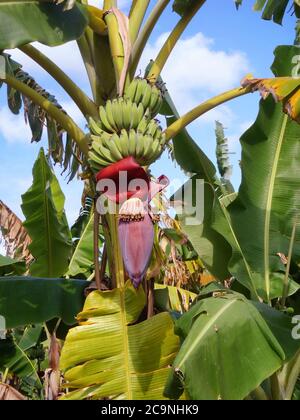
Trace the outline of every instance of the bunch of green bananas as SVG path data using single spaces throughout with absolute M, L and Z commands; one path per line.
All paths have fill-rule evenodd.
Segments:
M 134 157 L 137 162 L 142 166 L 147 166 L 157 160 L 163 151 L 165 146 L 165 139 L 158 121 L 150 118 L 150 112 L 140 103 L 139 105 L 121 97 L 107 102 L 105 106 L 101 106 L 99 110 L 99 123 L 90 118 L 91 142 L 89 157 L 89 162 L 92 170 L 97 172 L 111 164 L 130 156 Z
M 128 87 L 125 92 L 125 97 L 129 99 L 134 103 L 143 105 L 144 109 L 149 109 L 151 116 L 154 117 L 158 114 L 163 102 L 163 95 L 162 91 L 159 86 L 155 84 L 151 85 L 146 79 L 139 78 L 135 78 Z

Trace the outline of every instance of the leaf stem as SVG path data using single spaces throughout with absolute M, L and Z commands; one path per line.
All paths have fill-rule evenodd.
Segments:
M 165 130 L 164 132 L 167 141 L 173 138 L 182 130 L 188 125 L 204 114 L 216 107 L 222 104 L 238 97 L 242 96 L 251 92 L 249 87 L 243 88 L 240 87 L 226 92 L 219 95 L 204 102 L 193 109 L 178 119 Z
M 124 64 L 124 50 L 122 40 L 120 35 L 119 30 L 118 22 L 116 16 L 112 13 L 108 12 L 104 18 L 108 28 L 108 34 L 111 52 L 112 59 L 113 61 L 117 86 L 119 86 L 119 82 L 122 72 Z
M 95 69 L 93 53 L 91 49 L 90 43 L 87 39 L 91 37 L 90 36 L 87 31 L 88 28 L 87 28 L 84 35 L 78 40 L 77 39 L 77 44 L 84 63 L 89 80 L 91 89 L 93 95 L 94 101 L 98 102 L 97 101 L 97 77 Z
M 95 280 L 97 288 L 99 291 L 101 288 L 100 270 L 99 261 L 99 229 L 100 217 L 98 212 L 96 209 L 96 201 L 95 203 L 94 220 L 94 224 L 93 228 L 94 232 L 93 232 L 94 252 L 94 256 L 95 276 Z
M 51 102 L 38 93 L 33 89 L 26 84 L 7 74 L 3 81 L 20 92 L 25 96 L 32 100 L 34 103 L 38 105 L 50 115 L 53 119 L 57 121 L 60 125 L 72 138 L 78 145 L 80 149 L 83 153 L 88 154 L 89 148 L 85 133 L 84 133 L 71 117 L 59 109 Z
M 170 0 L 159 0 L 154 7 L 144 25 L 135 42 L 133 46 L 132 57 L 132 62 L 131 66 L 130 71 L 131 76 L 133 77 L 135 73 L 142 54 L 144 49 L 151 34 L 155 26 L 164 10 L 170 2 Z
M 143 22 L 146 13 L 150 2 L 150 0 L 146 0 L 142 1 L 138 0 L 134 0 L 132 4 L 132 5 L 129 17 L 129 28 L 130 39 L 132 43 L 134 43 L 137 37 Z
M 177 42 L 192 19 L 201 7 L 202 7 L 206 0 L 200 0 L 194 4 L 194 5 L 179 21 L 167 39 L 160 51 L 152 66 L 148 76 L 149 81 L 154 84 L 157 80 L 167 61 Z
M 18 48 L 31 58 L 50 74 L 62 87 L 69 95 L 74 101 L 85 117 L 90 116 L 98 118 L 98 110 L 96 105 L 64 72 L 52 61 L 45 55 L 37 49 L 28 43 L 27 45 L 22 46 Z
M 123 288 L 125 283 L 124 275 L 124 271 L 123 260 L 119 241 L 118 232 L 118 215 L 114 214 L 107 214 L 106 217 L 109 229 L 111 244 L 111 258 L 110 264 L 113 268 L 113 272 L 114 282 L 117 288 Z

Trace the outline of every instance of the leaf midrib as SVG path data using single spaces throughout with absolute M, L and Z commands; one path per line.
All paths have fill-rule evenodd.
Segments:
M 49 214 L 49 210 L 47 193 L 46 189 L 47 185 L 47 180 L 46 171 L 45 169 L 44 162 L 42 162 L 42 172 L 44 191 L 44 207 L 46 216 L 45 220 L 46 228 L 46 238 L 48 251 L 47 255 L 48 265 L 47 269 L 48 273 L 48 276 L 51 277 L 51 275 L 53 267 L 53 258 L 51 245 L 50 236 L 50 231 Z M 50 176 L 49 181 L 49 187 L 50 189 L 51 178 Z
M 276 151 L 274 158 L 272 170 L 269 185 L 268 195 L 266 205 L 265 217 L 264 234 L 264 261 L 265 283 L 266 293 L 268 302 L 270 302 L 270 288 L 271 290 L 270 281 L 270 269 L 269 265 L 270 245 L 270 234 L 271 214 L 272 204 L 275 186 L 275 182 L 278 168 L 280 155 L 288 120 L 288 116 L 285 114 L 283 121 L 280 133 L 277 144 Z
M 188 350 L 183 358 L 176 368 L 180 368 L 185 362 L 193 352 L 196 347 L 197 347 L 199 343 L 209 330 L 210 328 L 214 326 L 216 321 L 222 316 L 224 312 L 229 309 L 229 307 L 235 303 L 236 303 L 236 299 L 232 299 L 226 304 L 209 320 L 195 340 Z

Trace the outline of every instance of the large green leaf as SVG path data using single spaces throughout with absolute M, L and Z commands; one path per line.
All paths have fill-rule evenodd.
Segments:
M 233 400 L 243 399 L 283 365 L 287 358 L 292 356 L 299 349 L 300 343 L 293 340 L 291 333 L 293 326 L 289 317 L 263 304 L 261 312 L 270 314 L 265 321 L 259 310 L 242 295 L 220 292 L 195 304 L 188 313 L 184 314 L 176 323 L 176 331 L 184 341 L 173 365 L 173 372 L 170 376 L 166 390 L 166 395 L 173 398 L 178 398 L 184 389 L 191 399 L 200 400 Z M 268 323 L 270 318 L 277 321 L 270 327 Z
M 93 229 L 94 221 L 94 217 L 93 213 L 89 216 L 89 220 L 85 228 L 81 234 L 81 236 L 77 244 L 72 256 L 67 273 L 68 276 L 74 277 L 80 274 L 90 274 L 93 268 L 94 260 L 94 254 L 93 235 L 94 231 Z
M 37 277 L 58 277 L 64 274 L 67 269 L 72 247 L 71 235 L 64 210 L 64 203 L 65 199 L 59 185 L 58 181 L 45 156 L 43 149 L 41 149 L 33 168 L 33 183 L 29 190 L 22 197 L 22 209 L 26 218 L 24 225 L 30 235 L 32 242 L 29 247 L 32 254 L 35 260 L 30 267 L 30 274 Z
M 242 150 L 242 182 L 237 199 L 228 207 L 226 216 L 229 221 L 236 240 L 242 252 L 234 252 L 230 265 L 230 271 L 239 281 L 252 290 L 256 290 L 260 297 L 267 301 L 282 295 L 285 267 L 277 254 L 281 253 L 287 255 L 290 243 L 293 226 L 300 209 L 300 159 L 299 148 L 300 126 L 288 118 L 282 111 L 281 106 L 271 98 L 261 102 L 259 115 L 255 123 L 241 138 Z M 276 52 L 276 57 L 273 69 L 277 76 L 290 75 L 292 63 L 282 55 L 286 49 L 278 48 Z M 298 262 L 300 261 L 300 233 L 298 228 L 294 248 L 293 258 Z M 296 292 L 298 285 L 290 281 L 290 293 Z M 299 54 L 300 48 L 290 46 L 290 54 Z M 223 228 L 222 233 L 226 234 Z
M 87 15 L 83 6 L 77 4 L 70 10 L 64 12 L 64 5 L 58 5 L 36 0 L 16 0 L 14 1 L 0 0 L 0 50 L 14 48 L 34 41 L 38 41 L 44 44 L 52 46 L 62 44 L 80 37 L 88 23 Z
M 15 374 L 20 378 L 26 378 L 26 380 L 31 382 L 32 385 L 38 388 L 42 388 L 41 382 L 37 372 L 37 368 L 33 362 L 29 358 L 23 349 L 11 338 L 8 338 L 4 340 L 0 340 L 0 369 L 2 370 L 7 368 L 10 372 Z
M 163 392 L 166 380 L 179 345 L 179 339 L 174 334 L 173 322 L 169 314 L 163 313 L 157 315 L 146 321 L 136 324 L 145 305 L 145 296 L 142 287 L 137 290 L 128 282 L 124 289 L 102 292 L 97 291 L 90 294 L 87 299 L 83 310 L 77 317 L 80 325 L 70 330 L 67 336 L 61 357 L 61 368 L 64 372 L 68 389 L 73 391 L 66 394 L 62 399 L 99 399 L 103 398 L 135 400 L 158 400 L 163 398 Z
M 214 206 L 219 206 L 218 198 L 212 185 L 208 183 L 203 183 L 197 174 L 187 182 L 174 196 L 174 204 L 178 219 L 180 221 L 183 232 L 187 235 L 189 239 L 205 266 L 214 276 L 220 280 L 224 280 L 231 277 L 227 267 L 232 254 L 232 248 L 224 237 L 211 227 Z M 198 205 L 198 214 L 200 211 L 203 203 L 202 213 L 198 215 L 195 209 Z M 223 223 L 227 224 L 225 218 Z
M 87 286 L 86 280 L 45 279 L 41 278 L 21 277 L 0 277 L 0 315 L 4 317 L 6 322 L 6 327 L 9 329 L 30 324 L 38 324 L 56 318 L 60 318 L 67 324 L 71 325 L 75 323 L 75 316 L 82 307 L 84 300 L 84 290 Z
M 231 256 L 231 248 L 224 237 L 211 228 L 212 214 L 212 210 L 215 205 L 218 206 L 217 196 L 214 189 L 219 185 L 214 165 L 191 137 L 185 128 L 178 135 L 173 138 L 174 156 L 176 161 L 184 171 L 191 173 L 198 174 L 187 182 L 185 186 L 177 191 L 176 196 L 181 197 L 184 195 L 189 197 L 189 201 L 184 201 L 184 208 L 180 210 L 178 217 L 182 225 L 183 230 L 188 236 L 193 246 L 209 271 L 218 278 L 224 280 L 229 276 L 227 266 Z M 204 191 L 204 220 L 200 221 L 197 225 L 190 225 L 187 221 L 190 217 L 190 208 L 192 203 L 195 203 L 200 192 L 197 189 L 197 179 L 204 181 L 203 189 Z M 161 114 L 166 116 L 167 125 L 172 124 L 179 116 L 177 109 L 169 94 L 166 92 L 163 106 L 161 110 Z

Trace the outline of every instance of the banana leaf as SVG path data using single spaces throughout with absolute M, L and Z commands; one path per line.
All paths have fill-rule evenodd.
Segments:
M 289 12 L 291 8 L 293 8 L 297 17 L 300 17 L 300 4 L 299 0 L 256 0 L 256 1 L 253 7 L 254 11 L 262 11 L 262 18 L 266 20 L 272 20 L 278 24 L 282 24 L 283 19 L 285 14 Z M 235 0 L 236 7 L 239 8 L 243 4 L 243 0 Z
M 170 312 L 174 311 L 181 314 L 188 311 L 193 301 L 197 298 L 196 294 L 188 290 L 173 286 L 169 286 L 162 284 L 155 283 L 154 297 L 156 306 L 161 310 Z
M 0 19 L 1 23 L 0 30 L 0 50 L 14 48 L 34 41 L 38 41 L 46 45 L 53 46 L 59 45 L 78 38 L 82 35 L 88 23 L 88 19 L 86 11 L 84 7 L 78 3 L 70 10 L 64 10 L 64 4 L 55 5 L 54 2 L 49 2 L 34 0 L 23 0 L 14 1 L 0 0 Z
M 19 275 L 23 274 L 26 270 L 25 262 L 14 259 L 0 255 L 0 276 L 11 275 Z
M 86 280 L 78 280 L 52 279 L 25 277 L 0 277 L 0 313 L 5 319 L 7 329 L 24 326 L 30 324 L 39 324 L 55 318 L 61 318 L 66 324 L 71 325 L 75 324 L 75 317 L 78 312 L 82 308 L 84 300 L 84 290 L 87 286 Z
M 71 234 L 68 225 L 64 209 L 64 203 L 65 199 L 63 193 L 60 188 L 58 181 L 45 156 L 43 149 L 41 149 L 33 168 L 33 183 L 29 190 L 22 197 L 22 209 L 26 219 L 23 224 L 30 236 L 32 240 L 29 248 L 35 260 L 30 266 L 30 275 L 38 277 L 58 277 L 63 275 L 67 268 L 72 249 Z
M 269 301 L 282 295 L 284 278 L 286 269 L 278 254 L 288 255 L 292 230 L 299 214 L 300 206 L 299 190 L 300 186 L 300 161 L 299 148 L 300 126 L 281 111 L 281 105 L 274 102 L 273 98 L 269 97 L 266 101 L 261 101 L 259 114 L 255 124 L 241 137 L 242 151 L 242 182 L 238 196 L 231 205 L 222 207 L 226 217 L 239 249 L 233 245 L 229 236 L 234 251 L 229 266 L 230 272 L 245 286 L 265 301 Z M 276 76 L 287 76 L 291 73 L 293 64 L 282 55 L 289 47 L 275 49 L 276 55 L 273 70 Z M 300 263 L 300 231 L 297 229 L 293 252 L 293 259 L 296 263 Z M 216 219 L 218 226 L 218 231 L 228 238 L 228 227 Z M 296 292 L 300 286 L 290 279 L 290 287 L 289 294 Z M 297 51 L 294 46 L 289 48 L 293 51 Z
M 93 214 L 90 215 L 88 223 L 83 231 L 74 251 L 71 259 L 69 265 L 66 275 L 73 277 L 83 274 L 88 277 L 91 273 L 93 269 L 94 259 L 93 236 L 94 218 Z
M 175 335 L 173 329 L 173 321 L 168 313 L 162 313 L 140 323 L 136 324 L 142 312 L 146 302 L 142 286 L 137 290 L 127 281 L 125 288 L 102 292 L 97 291 L 90 294 L 85 303 L 83 311 L 77 317 L 80 326 L 71 329 L 68 334 L 61 354 L 60 368 L 64 371 L 64 375 L 69 392 L 62 399 L 68 400 L 81 399 L 97 399 L 156 400 L 163 399 L 163 392 L 167 376 L 179 346 L 179 339 Z
M 185 314 L 176 323 L 175 330 L 183 342 L 180 350 L 173 364 L 172 371 L 168 379 L 165 395 L 171 398 L 179 398 L 184 390 L 192 400 L 241 400 L 279 369 L 299 350 L 300 343 L 293 339 L 291 333 L 293 326 L 289 317 L 282 313 L 262 304 L 255 306 L 242 295 L 222 291 L 206 299 L 200 300 Z
M 37 368 L 34 362 L 30 360 L 24 350 L 10 337 L 4 340 L 0 340 L 0 369 L 3 370 L 8 369 L 12 373 L 16 375 L 20 378 L 26 378 L 26 380 L 31 382 L 31 384 L 37 388 L 42 388 L 42 384 L 38 375 Z

